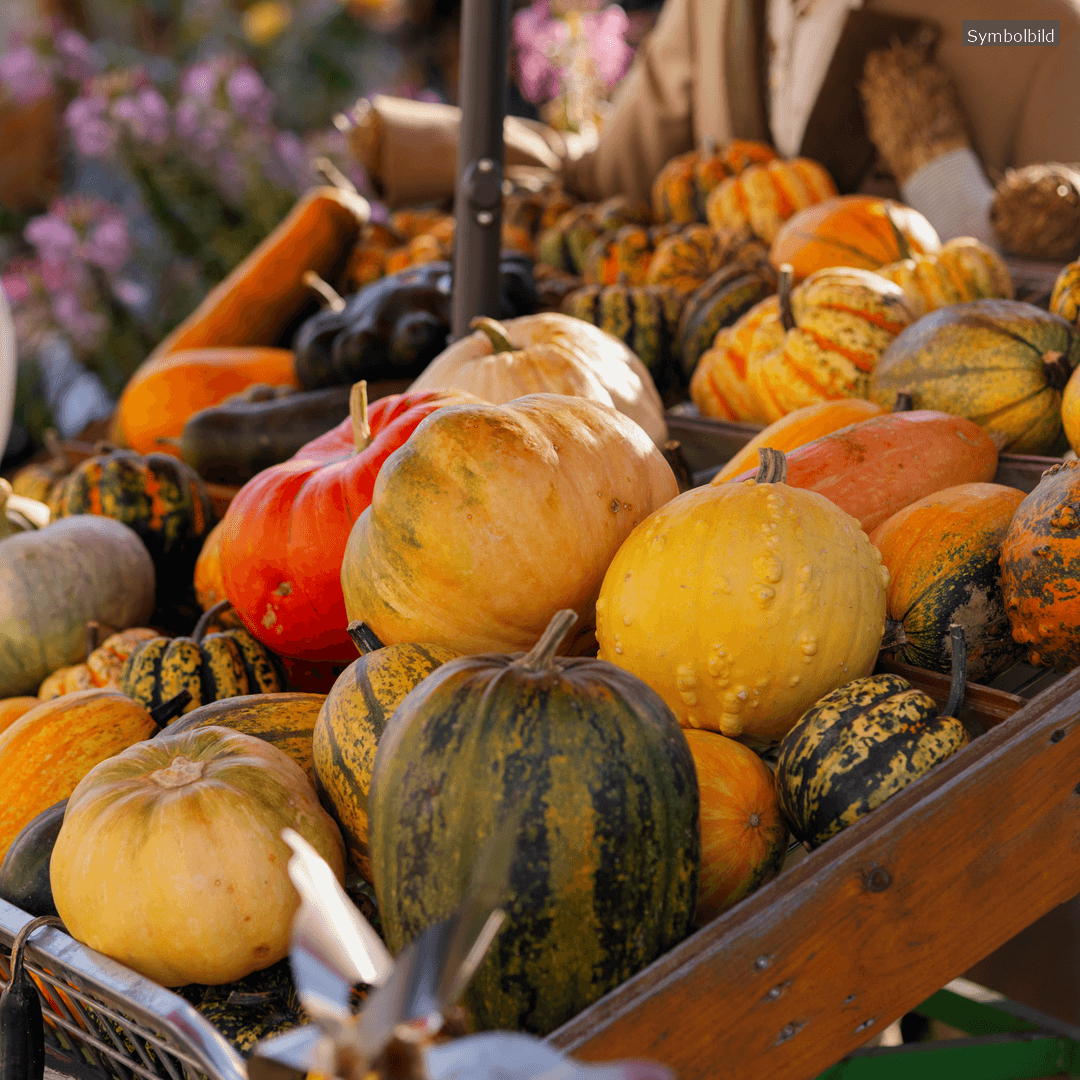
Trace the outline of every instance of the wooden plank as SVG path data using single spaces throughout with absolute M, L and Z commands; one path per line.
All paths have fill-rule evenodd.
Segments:
M 708 1078 L 810 1080 L 1054 907 L 1080 892 L 1080 671 L 1074 672 L 930 773 L 575 1018 L 551 1037 L 553 1044 L 589 1061 L 641 1055 L 665 1062 L 684 1080 Z

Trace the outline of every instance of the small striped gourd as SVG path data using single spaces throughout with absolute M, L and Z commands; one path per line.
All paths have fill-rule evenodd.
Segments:
M 679 232 L 680 226 L 673 224 L 650 226 L 631 224 L 601 235 L 590 244 L 584 255 L 582 273 L 585 284 L 610 284 L 645 285 L 650 264 L 659 243 Z
M 465 993 L 464 1003 L 477 1029 L 500 1028 L 546 1034 L 679 942 L 691 930 L 699 875 L 698 788 L 692 755 L 674 716 L 655 693 L 629 673 L 594 658 L 555 658 L 555 652 L 575 614 L 560 610 L 529 654 L 468 656 L 447 662 L 402 701 L 379 743 L 371 789 L 371 856 L 380 911 L 391 951 L 399 952 L 432 924 L 453 914 L 462 902 L 472 866 L 486 839 L 507 822 L 517 821 L 506 922 Z
M 192 697 L 183 711 L 187 713 L 211 702 L 243 695 L 276 693 L 286 689 L 286 676 L 280 660 L 244 628 L 206 634 L 213 619 L 229 601 L 224 601 L 202 615 L 190 637 L 155 637 L 138 644 L 128 658 L 119 680 L 124 692 L 148 709 L 156 708 L 186 690 Z
M 416 685 L 457 654 L 442 646 L 426 644 L 383 645 L 363 623 L 352 623 L 349 632 L 361 654 L 339 677 L 321 707 L 313 730 L 312 747 L 315 782 L 321 801 L 338 823 L 345 841 L 349 861 L 367 881 L 373 880 L 368 844 L 368 797 L 378 741 L 399 704 Z
M 763 164 L 776 158 L 776 152 L 767 143 L 736 139 L 719 148 L 691 151 L 672 158 L 657 175 L 652 188 L 652 206 L 657 220 L 683 223 L 706 220 L 706 201 L 709 195 L 723 180 L 742 171 L 753 164 Z
M 1080 330 L 1080 259 L 1065 266 L 1056 279 L 1049 303 L 1049 311 L 1061 316 Z
M 935 700 L 899 676 L 885 673 L 854 680 L 824 696 L 804 714 L 781 742 L 775 779 L 781 810 L 794 836 L 813 849 L 861 818 L 967 744 L 970 735 L 957 717 L 963 700 L 965 672 L 963 634 L 961 630 L 952 637 L 953 677 L 949 700 L 940 716 Z
M 544 231 L 536 241 L 537 260 L 554 268 L 578 274 L 583 272 L 586 252 L 590 245 L 603 234 L 629 224 L 650 225 L 653 221 L 651 210 L 645 203 L 622 196 L 615 196 L 597 204 L 580 204 L 566 211 L 555 224 Z

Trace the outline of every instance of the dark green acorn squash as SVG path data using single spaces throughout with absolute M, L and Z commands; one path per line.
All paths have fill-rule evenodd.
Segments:
M 66 798 L 41 812 L 18 833 L 0 864 L 0 897 L 33 916 L 58 915 L 52 897 L 49 869 L 52 850 L 63 822 L 67 802 Z
M 450 660 L 412 690 L 395 712 L 378 746 L 369 801 L 371 860 L 388 945 L 396 954 L 430 925 L 453 914 L 463 900 L 474 861 L 497 827 L 520 814 L 505 924 L 463 999 L 475 1026 L 548 1033 L 676 944 L 692 928 L 700 860 L 697 775 L 688 744 L 672 713 L 654 691 L 628 672 L 596 659 L 553 656 L 575 616 L 560 611 L 529 655 L 491 654 Z
M 861 818 L 969 742 L 967 730 L 956 716 L 962 704 L 966 666 L 962 631 L 953 635 L 953 680 L 948 702 L 941 716 L 933 699 L 897 675 L 885 674 L 854 680 L 824 696 L 802 716 L 781 742 L 775 776 L 780 809 L 793 835 L 813 849 Z

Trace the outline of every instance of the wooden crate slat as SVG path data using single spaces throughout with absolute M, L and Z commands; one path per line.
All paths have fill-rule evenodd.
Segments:
M 810 1080 L 1050 910 L 1080 892 L 1080 671 L 1076 671 L 893 799 L 572 1020 L 551 1037 L 553 1044 L 589 1061 L 641 1055 L 663 1061 L 684 1080 L 708 1078 Z

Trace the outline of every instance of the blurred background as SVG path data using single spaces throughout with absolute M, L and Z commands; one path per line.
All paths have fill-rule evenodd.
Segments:
M 5 455 L 5 467 L 32 455 L 50 426 L 69 436 L 109 414 L 118 391 L 150 349 L 281 220 L 302 190 L 319 183 L 326 158 L 374 201 L 362 171 L 349 155 L 335 118 L 361 97 L 377 93 L 456 103 L 460 4 L 451 0 L 6 0 L 0 7 L 0 279 L 15 317 L 19 354 L 16 424 Z M 585 0 L 514 0 L 509 70 L 509 112 L 573 130 L 564 106 L 567 71 L 584 48 L 593 62 L 596 123 L 662 5 L 648 0 L 627 0 L 621 5 Z

